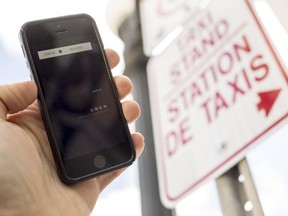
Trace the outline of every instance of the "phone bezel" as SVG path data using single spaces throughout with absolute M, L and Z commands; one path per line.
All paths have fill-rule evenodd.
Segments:
M 48 19 L 29 22 L 24 24 L 21 29 L 20 34 L 21 43 L 25 51 L 26 57 L 29 63 L 33 78 L 38 88 L 38 99 L 41 113 L 47 133 L 54 158 L 58 168 L 59 175 L 63 182 L 70 184 L 85 180 L 105 173 L 131 165 L 135 159 L 136 155 L 132 142 L 128 126 L 125 119 L 114 81 L 103 46 L 96 23 L 92 17 L 86 14 L 76 14 L 78 15 L 73 15 Z M 89 34 L 92 34 L 98 42 L 100 46 L 102 55 L 104 60 L 111 85 L 121 118 L 123 122 L 123 127 L 126 131 L 128 143 L 111 147 L 98 152 L 94 152 L 68 161 L 63 161 L 56 141 L 55 136 L 43 95 L 41 84 L 39 81 L 36 69 L 29 44 L 30 39 L 27 38 L 32 36 L 30 30 L 34 36 L 33 43 L 42 43 L 48 40 L 52 31 L 55 31 L 55 26 L 58 30 L 58 25 L 61 25 L 61 28 L 69 28 L 69 34 L 74 35 L 84 34 L 81 36 L 85 37 Z M 91 26 L 89 29 L 89 33 L 82 33 L 73 22 L 80 19 L 87 20 Z M 108 165 L 104 168 L 97 168 L 94 164 L 94 158 L 98 155 L 104 155 Z M 41 33 L 40 25 L 46 25 L 50 23 L 49 31 L 47 34 Z M 122 156 L 120 160 L 113 160 L 113 155 L 119 155 L 120 152 Z M 62 39 L 65 38 L 65 34 L 59 34 Z M 42 34 L 41 39 L 39 36 Z

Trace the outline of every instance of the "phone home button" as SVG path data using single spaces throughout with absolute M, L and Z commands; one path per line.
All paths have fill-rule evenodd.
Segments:
M 103 168 L 106 164 L 106 160 L 104 156 L 102 155 L 98 155 L 94 157 L 94 163 L 95 167 L 99 168 L 99 169 Z

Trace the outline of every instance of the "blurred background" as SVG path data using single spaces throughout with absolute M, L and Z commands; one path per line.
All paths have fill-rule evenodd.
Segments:
M 6 1 L 3 5 L 0 10 L 0 83 L 11 83 L 29 80 L 29 73 L 21 49 L 18 39 L 18 33 L 22 24 L 28 21 L 33 20 L 78 13 L 86 13 L 91 15 L 96 21 L 100 30 L 105 47 L 115 49 L 121 56 L 121 63 L 112 71 L 114 75 L 122 74 L 125 68 L 124 53 L 125 45 L 118 35 L 118 29 L 124 20 L 134 11 L 137 5 L 135 0 L 83 0 L 85 1 L 52 0 L 46 1 L 26 0 L 24 1 Z M 287 167 L 288 161 L 288 127 L 287 123 L 283 123 L 279 129 L 265 138 L 248 152 L 246 157 L 249 163 L 252 174 L 265 215 L 278 216 L 283 216 L 288 215 L 287 199 L 288 189 L 288 171 Z M 98 201 L 92 215 L 105 216 L 123 215 L 128 216 L 141 216 L 141 196 L 139 179 L 138 162 L 136 162 L 109 187 L 103 192 Z M 175 206 L 177 216 L 186 216 L 190 215 L 203 216 L 222 216 L 215 180 L 208 180 Z M 288 21 L 285 22 L 285 14 L 288 8 L 287 0 L 270 1 L 259 1 L 259 15 L 268 29 L 270 29 L 272 39 L 282 58 L 286 65 L 288 60 L 287 39 Z M 201 1 L 194 1 L 196 5 Z M 149 109 L 149 107 L 142 107 L 142 109 Z M 264 2 L 264 6 L 260 3 Z

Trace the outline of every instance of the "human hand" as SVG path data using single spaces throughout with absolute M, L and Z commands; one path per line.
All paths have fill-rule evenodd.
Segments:
M 37 92 L 37 88 L 33 82 L 20 83 L 0 86 L 0 215 L 19 215 L 56 216 L 65 215 L 74 216 L 90 215 L 90 214 L 101 191 L 126 169 L 114 171 L 90 180 L 70 186 L 63 184 L 58 177 L 54 161 L 38 107 L 36 100 Z M 135 101 L 127 101 L 122 103 L 123 110 L 125 117 L 128 122 L 132 122 L 138 118 L 140 114 L 140 109 L 138 105 Z M 132 90 L 132 83 L 127 77 L 116 77 L 115 80 L 120 99 L 124 98 Z M 137 156 L 139 156 L 144 147 L 144 139 L 142 135 L 138 133 L 133 133 L 132 138 Z M 111 69 L 119 63 L 119 57 L 113 50 L 106 50 Z

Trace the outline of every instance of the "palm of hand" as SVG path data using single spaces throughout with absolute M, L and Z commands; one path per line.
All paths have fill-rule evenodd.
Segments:
M 0 148 L 0 169 L 2 174 L 0 174 L 0 198 L 1 202 L 7 202 L 11 210 L 16 209 L 22 209 L 23 213 L 43 211 L 48 207 L 47 215 L 55 215 L 56 212 L 66 214 L 70 211 L 74 213 L 68 215 L 84 215 L 89 213 L 92 209 L 100 190 L 97 183 L 95 183 L 96 179 L 92 180 L 70 187 L 63 184 L 59 179 L 57 175 L 53 158 L 51 153 L 43 124 L 36 104 L 34 103 L 25 110 L 7 117 L 7 121 L 0 121 L 0 135 L 1 139 Z M 12 197 L 18 197 L 12 202 L 8 199 L 1 199 L 1 193 L 7 197 L 7 192 Z M 41 206 L 41 209 L 33 209 L 33 206 Z M 36 204 L 31 207 L 31 203 Z M 68 205 L 70 209 L 66 209 Z

